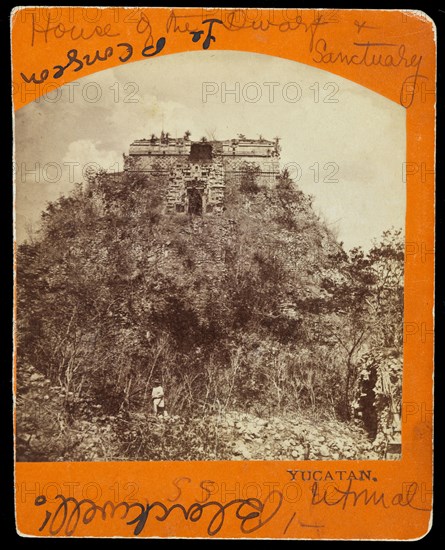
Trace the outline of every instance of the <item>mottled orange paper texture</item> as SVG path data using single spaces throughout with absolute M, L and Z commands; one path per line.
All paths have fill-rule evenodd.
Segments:
M 13 100 L 15 115 L 36 99 L 80 78 L 139 61 L 192 52 L 204 55 L 245 52 L 298 62 L 350 80 L 406 109 L 406 159 L 399 171 L 406 185 L 403 369 L 401 421 L 401 460 L 281 460 L 203 461 L 15 462 L 15 499 L 17 531 L 27 537 L 167 537 L 315 539 L 417 539 L 428 533 L 432 520 L 432 431 L 434 263 L 435 113 L 436 52 L 434 23 L 423 12 L 374 10 L 262 10 L 135 8 L 25 8 L 15 9 L 11 15 Z M 14 377 L 19 379 L 20 369 L 16 346 Z M 16 334 L 16 344 L 20 350 L 20 333 Z M 20 279 L 15 282 L 20 294 Z

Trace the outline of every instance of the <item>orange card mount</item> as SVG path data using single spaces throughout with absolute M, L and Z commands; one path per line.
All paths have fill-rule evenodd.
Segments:
M 404 540 L 423 538 L 432 523 L 432 435 L 435 106 L 436 51 L 434 22 L 422 12 L 370 10 L 24 7 L 11 12 L 14 120 L 15 262 L 15 501 L 17 532 L 26 537 L 149 537 Z

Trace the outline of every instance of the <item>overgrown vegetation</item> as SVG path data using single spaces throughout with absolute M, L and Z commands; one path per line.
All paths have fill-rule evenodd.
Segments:
M 373 439 L 383 428 L 385 414 L 400 403 L 403 299 L 403 242 L 400 230 L 387 231 L 368 253 L 356 248 L 348 254 L 311 208 L 311 199 L 296 188 L 285 173 L 275 186 L 260 189 L 250 171 L 241 182 L 227 181 L 225 214 L 203 217 L 163 213 L 165 181 L 148 181 L 141 174 L 91 174 L 87 183 L 45 209 L 40 232 L 17 250 L 18 460 L 48 460 L 232 458 L 232 439 L 218 431 L 219 421 L 233 414 L 246 414 L 265 419 L 302 416 L 363 425 Z M 171 418 L 162 422 L 150 417 L 152 382 L 159 377 L 166 393 L 166 408 Z M 391 399 L 368 382 L 379 378 L 379 358 L 390 356 L 392 362 Z M 79 434 L 88 428 L 89 442 L 79 446 Z M 33 404 L 42 401 L 39 415 L 30 414 Z M 372 410 L 373 419 L 363 418 L 363 410 Z M 45 394 L 50 413 L 45 413 Z

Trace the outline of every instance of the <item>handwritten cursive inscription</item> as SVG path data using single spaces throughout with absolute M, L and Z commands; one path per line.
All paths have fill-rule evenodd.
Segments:
M 313 59 L 316 63 L 329 64 L 361 65 L 366 67 L 379 66 L 390 68 L 400 67 L 413 69 L 414 73 L 406 78 L 403 83 L 400 95 L 400 104 L 405 107 L 410 107 L 414 99 L 414 94 L 417 87 L 417 80 L 423 76 L 419 73 L 422 60 L 422 56 L 417 54 L 407 55 L 405 44 L 397 44 L 376 42 L 352 43 L 357 49 L 357 53 L 345 53 L 341 51 L 336 52 L 329 49 L 327 41 L 321 37 L 315 44 Z M 409 83 L 411 88 L 406 87 Z
M 107 501 L 101 506 L 89 499 L 78 500 L 73 497 L 68 497 L 58 494 L 54 499 L 59 502 L 54 512 L 45 509 L 45 517 L 39 529 L 40 533 L 46 529 L 50 535 L 63 534 L 67 536 L 74 535 L 79 524 L 88 525 L 99 518 L 103 521 L 116 517 L 120 520 L 126 521 L 127 525 L 134 526 L 134 534 L 138 535 L 142 533 L 150 517 L 159 522 L 165 522 L 172 514 L 176 519 L 178 514 L 185 520 L 194 523 L 202 521 L 206 522 L 208 536 L 214 536 L 221 530 L 230 510 L 239 522 L 240 531 L 244 534 L 254 533 L 273 519 L 280 509 L 283 501 L 283 494 L 276 490 L 269 493 L 263 501 L 257 498 L 235 499 L 224 504 L 217 501 L 195 502 L 188 506 L 178 503 L 167 505 L 159 501 L 144 504 L 140 502 L 130 503 L 123 501 L 116 504 L 111 501 Z M 45 495 L 40 495 L 35 500 L 35 506 L 39 507 L 48 504 Z
M 329 489 L 320 489 L 319 482 L 314 482 L 311 489 L 312 495 L 311 504 L 316 506 L 322 504 L 329 506 L 340 506 L 343 510 L 349 507 L 355 507 L 359 505 L 372 506 L 378 506 L 387 509 L 394 506 L 407 507 L 419 511 L 429 511 L 431 509 L 415 505 L 415 499 L 419 489 L 418 484 L 414 482 L 409 484 L 402 493 L 397 493 L 392 496 L 387 495 L 385 492 L 373 490 L 367 488 L 357 491 L 353 480 L 350 480 L 346 488 L 342 489 L 336 486 L 330 486 Z
M 66 70 L 71 68 L 75 72 L 79 72 L 86 66 L 105 61 L 114 56 L 117 56 L 120 62 L 124 63 L 132 57 L 133 53 L 133 46 L 129 43 L 119 43 L 115 48 L 108 46 L 101 53 L 98 49 L 93 55 L 87 54 L 80 56 L 77 49 L 71 49 L 66 53 L 67 63 L 63 65 L 59 64 L 54 66 L 52 77 L 55 79 L 61 78 L 64 74 Z M 162 51 L 166 42 L 164 37 L 157 39 L 156 46 L 149 45 L 144 47 L 141 52 L 142 57 L 153 57 Z M 20 74 L 23 80 L 28 83 L 40 84 L 47 80 L 50 75 L 50 70 L 46 68 L 41 71 L 39 76 L 33 73 L 29 76 L 21 72 Z
M 331 21 L 327 15 L 320 14 L 310 22 L 306 22 L 300 14 L 292 21 L 287 20 L 277 21 L 270 18 L 255 20 L 249 18 L 246 10 L 242 9 L 234 9 L 226 12 L 223 20 L 209 19 L 201 23 L 216 22 L 220 24 L 227 30 L 235 32 L 250 29 L 266 32 L 272 28 L 276 28 L 281 32 L 289 32 L 298 31 L 310 35 L 309 47 L 309 51 L 312 51 L 318 29 L 324 26 L 337 21 Z M 191 20 L 200 17 L 191 15 L 179 15 L 172 9 L 166 23 L 166 33 L 183 33 L 188 32 L 193 35 L 200 34 L 204 31 L 198 31 L 196 24 L 191 28 Z M 209 35 L 211 31 L 211 26 L 208 31 Z
M 116 37 L 120 35 L 120 33 L 113 33 L 112 30 L 111 24 L 106 24 L 104 27 L 97 25 L 91 30 L 87 31 L 82 27 L 74 25 L 67 27 L 62 23 L 53 24 L 49 15 L 46 17 L 43 25 L 38 24 L 34 14 L 32 14 L 31 25 L 31 47 L 33 47 L 38 37 L 41 36 L 45 44 L 47 44 L 50 38 L 60 39 L 66 36 L 72 41 L 76 41 L 81 39 L 86 41 L 91 39 L 93 36 L 102 37 Z
M 199 22 L 198 26 L 190 24 L 190 19 L 198 19 L 191 15 L 177 15 L 176 10 L 171 10 L 166 21 L 165 33 L 188 33 L 193 43 L 201 43 L 204 50 L 208 50 L 212 42 L 216 42 L 216 37 L 213 31 L 215 26 L 221 26 L 230 31 L 238 31 L 249 29 L 265 32 L 271 28 L 277 28 L 280 32 L 299 31 L 309 36 L 307 47 L 315 63 L 327 65 L 343 64 L 367 67 L 378 66 L 390 69 L 394 68 L 413 69 L 403 80 L 400 92 L 400 104 L 408 109 L 413 103 L 420 79 L 426 78 L 420 71 L 423 56 L 416 53 L 408 54 L 406 45 L 386 42 L 352 42 L 348 51 L 331 49 L 326 39 L 318 36 L 319 30 L 329 24 L 338 22 L 337 18 L 331 19 L 325 14 L 318 14 L 312 21 L 304 20 L 302 15 L 297 15 L 293 20 L 275 21 L 273 17 L 253 19 L 248 16 L 247 9 L 226 10 L 224 19 L 211 18 Z M 84 28 L 75 26 L 65 27 L 63 23 L 54 24 L 48 16 L 43 25 L 37 24 L 33 14 L 32 20 L 31 47 L 38 36 L 42 36 L 45 43 L 51 38 L 59 39 L 67 36 L 74 41 L 82 39 L 86 41 L 94 36 L 103 37 L 117 37 L 120 33 L 113 33 L 110 24 L 95 27 L 87 32 Z M 133 56 L 133 45 L 129 43 L 121 43 L 113 47 L 109 44 L 101 53 L 97 50 L 93 55 L 89 54 L 79 57 L 77 48 L 67 51 L 67 63 L 54 66 L 53 78 L 60 78 L 70 66 L 74 72 L 78 72 L 86 65 L 90 65 L 116 56 L 122 64 Z M 142 11 L 136 25 L 136 34 L 144 35 L 145 43 L 141 53 L 143 57 L 152 57 L 161 52 L 166 44 L 166 38 L 162 37 L 157 40 L 155 46 L 152 27 L 149 19 Z M 20 73 L 26 83 L 40 84 L 50 77 L 50 68 L 44 68 L 38 76 L 35 72 L 30 76 Z M 356 20 L 354 24 L 357 28 L 357 35 L 364 29 L 371 31 L 377 28 Z M 119 47 L 125 47 L 127 53 L 115 55 Z

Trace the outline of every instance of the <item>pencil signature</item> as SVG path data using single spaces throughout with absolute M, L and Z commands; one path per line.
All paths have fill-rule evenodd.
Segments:
M 74 72 L 79 72 L 86 66 L 90 66 L 96 63 L 106 61 L 111 58 L 118 58 L 119 62 L 124 63 L 130 60 L 133 55 L 134 49 L 133 44 L 129 42 L 122 42 L 117 44 L 114 48 L 110 45 L 106 46 L 103 51 L 96 50 L 94 54 L 88 53 L 84 55 L 80 54 L 78 49 L 74 48 L 66 52 L 66 64 L 59 64 L 49 68 L 44 68 L 38 73 L 27 74 L 20 72 L 21 77 L 25 83 L 41 84 L 47 80 L 50 76 L 55 79 L 61 78 L 69 68 Z M 136 29 L 139 34 L 143 34 L 145 37 L 144 45 L 139 54 L 146 58 L 155 56 L 161 52 L 166 46 L 166 38 L 163 36 L 157 39 L 155 45 L 152 27 L 148 18 L 143 13 L 138 22 Z M 204 50 L 208 50 L 212 42 L 216 42 L 216 37 L 213 33 L 213 27 L 222 23 L 219 19 L 207 19 L 201 23 L 208 26 L 203 30 L 195 31 L 190 31 L 191 39 L 192 43 L 201 43 Z M 45 34 L 45 42 L 47 39 L 47 34 Z M 51 75 L 50 70 L 53 71 Z
M 167 35 L 171 32 L 189 33 L 192 43 L 200 43 L 205 51 L 209 49 L 212 43 L 216 41 L 215 29 L 221 26 L 230 31 L 236 31 L 249 28 L 256 30 L 265 31 L 272 27 L 277 27 L 281 32 L 290 31 L 301 31 L 309 36 L 308 50 L 312 55 L 312 61 L 319 65 L 359 65 L 365 67 L 379 66 L 388 69 L 412 69 L 404 79 L 400 91 L 400 104 L 406 108 L 412 105 L 419 87 L 419 80 L 423 83 L 428 78 L 420 73 L 423 56 L 412 52 L 408 53 L 406 45 L 402 43 L 391 43 L 378 41 L 354 42 L 348 46 L 347 50 L 330 48 L 326 39 L 318 36 L 319 30 L 329 24 L 339 22 L 335 20 L 330 20 L 322 14 L 315 17 L 311 22 L 303 20 L 302 16 L 297 16 L 294 21 L 286 21 L 278 23 L 269 19 L 259 22 L 248 19 L 243 11 L 231 11 L 225 20 L 210 18 L 200 22 L 201 28 L 191 27 L 188 20 L 189 16 L 180 16 L 172 9 L 167 19 L 165 30 Z M 121 42 L 113 47 L 109 45 L 101 51 L 81 55 L 75 47 L 66 53 L 66 63 L 45 68 L 39 72 L 28 75 L 21 72 L 21 77 L 26 83 L 41 84 L 49 78 L 52 70 L 52 78 L 57 79 L 63 76 L 68 69 L 78 72 L 86 66 L 105 61 L 113 57 L 118 59 L 120 63 L 125 63 L 132 58 L 134 49 L 133 44 L 129 42 Z M 88 33 L 82 28 L 74 26 L 66 27 L 61 23 L 55 25 L 47 18 L 46 26 L 37 24 L 33 15 L 32 24 L 32 46 L 37 35 L 42 35 L 46 44 L 50 36 L 57 38 L 68 36 L 74 41 L 81 39 L 88 40 L 94 36 L 103 37 L 117 37 L 120 33 L 113 33 L 110 24 L 96 27 Z M 136 34 L 145 37 L 144 45 L 140 53 L 144 57 L 154 57 L 166 47 L 166 35 L 154 40 L 152 25 L 148 17 L 142 12 L 137 20 Z M 362 29 L 373 30 L 377 28 L 355 20 L 358 34 Z
M 350 480 L 346 488 L 342 489 L 335 486 L 330 486 L 329 489 L 321 489 L 319 482 L 314 482 L 311 488 L 312 495 L 311 504 L 314 506 L 322 504 L 329 506 L 340 506 L 343 510 L 350 506 L 355 508 L 359 505 L 370 506 L 379 506 L 386 509 L 396 506 L 407 507 L 418 511 L 427 512 L 431 510 L 422 506 L 417 506 L 415 502 L 418 500 L 419 484 L 414 482 L 406 484 L 404 490 L 391 496 L 382 491 L 370 490 L 367 488 L 357 491 L 353 480 Z
M 79 526 L 92 524 L 98 521 L 118 520 L 132 527 L 134 536 L 142 535 L 149 521 L 161 523 L 170 520 L 177 524 L 178 520 L 204 525 L 207 533 L 210 537 L 217 535 L 227 523 L 237 522 L 241 534 L 250 534 L 259 530 L 275 518 L 280 510 L 285 511 L 282 505 L 285 499 L 281 491 L 276 489 L 268 492 L 265 498 L 236 498 L 227 502 L 217 500 L 195 501 L 188 505 L 181 504 L 177 499 L 168 499 L 169 503 L 160 501 L 130 502 L 123 500 L 117 503 L 107 499 L 102 505 L 90 499 L 79 499 L 58 494 L 50 503 L 44 495 L 38 496 L 34 502 L 36 507 L 44 507 L 45 515 L 38 530 L 51 536 L 60 535 L 71 536 L 75 534 Z M 419 484 L 414 482 L 405 484 L 403 492 L 392 494 L 366 487 L 358 489 L 358 484 L 351 479 L 345 487 L 326 486 L 315 481 L 310 487 L 311 497 L 309 506 L 317 508 L 321 505 L 345 509 L 360 507 L 368 507 L 379 508 L 383 511 L 396 507 L 408 508 L 420 512 L 430 512 L 420 493 Z M 291 506 L 291 515 L 285 524 L 283 534 L 287 533 L 291 527 L 318 529 L 324 528 L 325 524 L 313 521 L 308 523 L 299 517 L 299 512 Z

